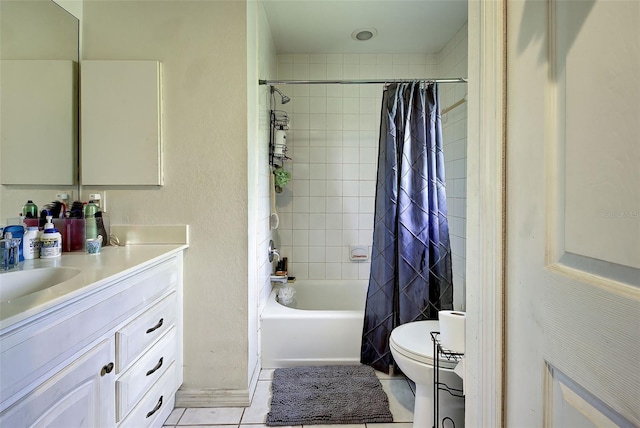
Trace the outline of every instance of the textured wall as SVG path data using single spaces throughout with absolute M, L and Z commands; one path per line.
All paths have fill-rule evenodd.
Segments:
M 152 59 L 161 61 L 163 78 L 164 160 L 165 186 L 149 188 L 107 188 L 108 208 L 113 224 L 190 224 L 191 243 L 185 258 L 184 337 L 185 369 L 184 390 L 213 389 L 247 389 L 248 321 L 247 155 L 247 42 L 245 1 L 131 1 L 103 2 L 85 2 L 84 9 L 84 59 Z

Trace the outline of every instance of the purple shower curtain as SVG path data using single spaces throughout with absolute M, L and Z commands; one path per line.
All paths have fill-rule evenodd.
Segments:
M 447 217 L 442 137 L 437 84 L 414 82 L 388 85 L 383 94 L 380 134 L 373 245 L 370 277 L 366 305 L 360 361 L 386 373 L 392 361 L 389 346 L 389 337 L 393 328 L 404 323 L 428 319 L 437 319 L 439 310 L 453 310 L 453 297 L 451 257 Z

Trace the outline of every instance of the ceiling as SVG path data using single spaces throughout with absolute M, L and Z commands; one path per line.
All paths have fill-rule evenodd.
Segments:
M 446 43 L 451 39 L 467 20 L 467 0 L 263 0 L 277 52 L 281 54 L 288 53 L 421 53 L 431 54 L 439 52 Z M 374 27 L 378 36 L 366 41 L 357 41 L 351 38 L 353 30 Z

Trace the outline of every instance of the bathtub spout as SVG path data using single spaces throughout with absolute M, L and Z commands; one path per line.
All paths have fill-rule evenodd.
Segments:
M 274 262 L 275 259 L 276 264 L 280 259 L 279 251 L 275 246 L 273 240 L 269 240 L 268 254 L 268 258 L 269 262 Z
M 288 277 L 286 276 L 275 275 L 271 275 L 270 280 L 272 283 L 277 282 L 285 284 L 288 282 Z

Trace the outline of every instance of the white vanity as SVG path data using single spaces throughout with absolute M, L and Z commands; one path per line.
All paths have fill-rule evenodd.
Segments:
M 103 248 L 102 254 L 64 253 L 61 259 L 33 260 L 23 268 L 76 268 L 78 273 L 60 283 L 30 294 L 0 301 L 0 426 L 13 427 L 38 426 L 69 427 L 138 427 L 161 426 L 174 407 L 175 394 L 182 382 L 182 289 L 183 251 L 188 245 L 172 244 L 168 245 L 136 245 Z M 8 284 L 11 273 L 1 273 L 0 280 Z

